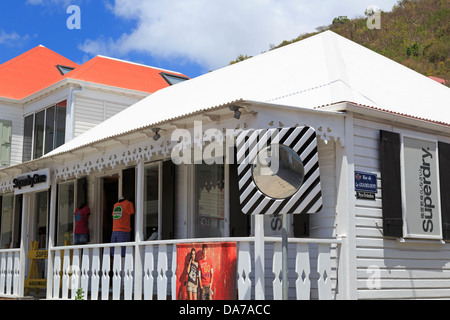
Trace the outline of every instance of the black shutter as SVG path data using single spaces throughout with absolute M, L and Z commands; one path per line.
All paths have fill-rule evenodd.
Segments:
M 444 240 L 450 240 L 450 144 L 439 142 L 438 145 L 439 158 L 440 186 L 441 208 L 442 225 L 443 237 Z
M 294 219 L 293 225 L 294 233 L 294 237 L 299 238 L 305 238 L 309 237 L 310 233 L 309 232 L 309 214 L 294 214 L 293 221 Z
M 238 169 L 238 165 L 236 163 L 236 157 L 233 164 L 229 164 L 229 199 L 230 221 L 230 237 L 246 237 L 250 235 L 250 230 L 249 215 L 247 215 L 242 212 L 239 198 L 240 194 L 239 187 Z M 234 153 L 236 156 L 236 148 Z
M 161 224 L 161 234 L 162 240 L 168 240 L 174 238 L 174 219 L 175 197 L 175 164 L 171 161 L 164 161 L 162 168 L 162 211 L 161 215 L 162 219 Z
M 382 200 L 383 226 L 383 236 L 402 237 L 403 235 L 402 200 L 401 199 L 401 186 L 400 151 L 401 148 L 400 135 L 396 133 L 385 131 L 380 131 L 381 144 L 380 149 Z

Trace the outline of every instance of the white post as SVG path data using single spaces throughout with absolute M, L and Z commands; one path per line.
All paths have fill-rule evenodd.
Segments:
M 135 240 L 136 244 L 135 248 L 134 285 L 134 300 L 142 300 L 142 280 L 143 276 L 142 263 L 142 258 L 143 250 L 139 244 L 143 239 L 143 224 L 144 206 L 143 208 L 144 200 L 144 164 L 143 160 L 140 160 L 137 165 L 137 169 L 136 196 L 135 233 Z
M 265 248 L 264 241 L 264 215 L 255 215 L 255 243 L 254 247 L 255 255 L 255 300 L 265 300 L 265 289 L 264 282 L 265 284 L 264 263 L 264 252 Z
M 347 114 L 345 120 L 345 137 L 343 145 L 336 143 L 336 192 L 337 202 L 336 206 L 337 218 L 337 234 L 343 239 L 341 248 L 340 267 L 338 270 L 338 276 L 340 289 L 339 291 L 340 299 L 353 300 L 357 300 L 357 288 L 356 245 L 355 198 L 353 190 L 354 182 L 354 163 L 353 114 Z
M 56 210 L 57 202 L 56 204 L 57 192 L 57 185 L 54 180 L 51 185 L 50 196 L 50 217 L 48 227 L 49 231 L 48 242 L 48 246 L 47 271 L 47 291 L 46 293 L 47 299 L 51 299 L 53 296 L 52 292 L 53 290 L 53 277 L 54 267 L 53 263 L 54 263 L 51 252 L 54 246 L 53 238 L 54 239 L 54 235 L 56 216 Z
M 28 220 L 27 214 L 28 216 L 29 200 L 29 194 L 23 194 L 22 218 L 21 234 L 20 249 L 20 253 L 19 282 L 19 286 L 18 295 L 23 298 L 24 294 L 25 274 L 26 271 L 26 252 L 25 250 L 27 246 L 28 234 L 27 230 Z

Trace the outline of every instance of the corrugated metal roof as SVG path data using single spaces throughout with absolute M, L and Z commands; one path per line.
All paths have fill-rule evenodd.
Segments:
M 144 99 L 89 131 L 53 151 L 50 155 L 68 151 L 88 144 L 164 121 L 216 107 L 241 99 L 251 101 L 268 102 L 281 105 L 312 109 L 342 101 L 350 101 L 356 104 L 440 123 L 450 125 L 450 89 L 422 75 L 330 31 L 327 31 L 299 42 L 277 49 L 162 90 Z

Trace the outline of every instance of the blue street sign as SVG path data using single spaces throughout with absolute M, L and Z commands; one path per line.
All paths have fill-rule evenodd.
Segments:
M 355 191 L 359 191 L 373 193 L 377 193 L 377 175 L 375 174 L 363 172 L 355 171 Z

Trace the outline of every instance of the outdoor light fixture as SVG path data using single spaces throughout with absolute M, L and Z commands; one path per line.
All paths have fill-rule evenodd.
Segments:
M 231 106 L 228 108 L 232 111 L 234 111 L 234 118 L 239 120 L 241 115 L 241 111 L 238 109 L 242 108 L 238 106 Z
M 162 129 L 158 128 L 153 128 L 152 131 L 156 134 L 153 137 L 154 140 L 157 141 L 161 138 L 161 134 L 160 136 L 159 131 Z

